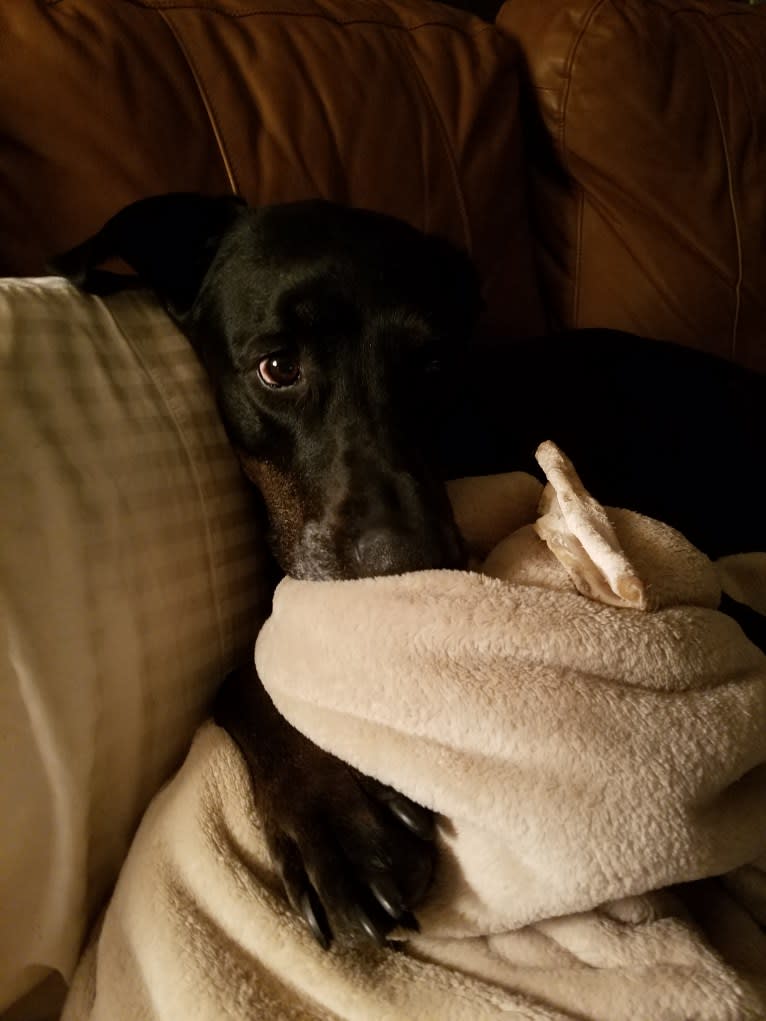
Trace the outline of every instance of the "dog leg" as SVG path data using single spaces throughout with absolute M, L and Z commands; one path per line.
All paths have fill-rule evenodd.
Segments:
M 311 742 L 282 718 L 263 686 L 253 665 L 229 676 L 220 693 L 214 712 L 215 720 L 234 738 L 249 767 L 257 810 L 263 822 L 268 849 L 292 907 L 302 915 L 320 945 L 328 947 L 334 935 L 384 942 L 386 934 L 397 925 L 417 929 L 412 911 L 429 888 L 435 861 L 433 814 L 393 790 L 366 777 Z

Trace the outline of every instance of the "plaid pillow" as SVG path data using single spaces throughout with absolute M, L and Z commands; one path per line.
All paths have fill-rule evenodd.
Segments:
M 61 279 L 0 280 L 0 479 L 0 587 L 5 625 L 0 660 L 0 904 L 0 1010 L 33 984 L 42 966 L 69 975 L 94 912 L 112 885 L 144 807 L 183 756 L 219 682 L 232 665 L 248 656 L 270 595 L 253 503 L 218 419 L 206 378 L 187 342 L 150 297 L 133 291 L 104 301 L 81 295 Z

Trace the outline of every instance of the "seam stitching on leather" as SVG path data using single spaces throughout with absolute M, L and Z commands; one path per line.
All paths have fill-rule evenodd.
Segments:
M 400 49 L 416 81 L 419 93 L 435 119 L 441 137 L 454 186 L 467 249 L 470 255 L 473 250 L 473 239 L 464 195 L 456 165 L 455 154 L 450 143 L 442 115 L 427 84 L 407 46 L 398 40 Z
M 212 103 L 208 95 L 195 62 L 175 27 L 163 9 L 154 8 L 169 30 L 190 70 L 203 105 L 213 134 L 230 188 L 233 194 L 239 195 L 239 190 L 234 171 Z
M 453 31 L 465 38 L 472 39 L 489 31 L 498 31 L 496 24 L 482 21 L 477 16 L 473 16 L 477 25 L 469 30 L 455 21 L 447 19 L 432 18 L 409 25 L 393 21 L 387 21 L 380 17 L 335 17 L 323 11 L 293 11 L 281 9 L 277 6 L 266 9 L 258 7 L 250 8 L 240 11 L 232 11 L 214 2 L 208 3 L 197 0 L 178 0 L 178 2 L 148 3 L 143 0 L 122 0 L 132 6 L 158 13 L 177 10 L 206 11 L 222 15 L 235 20 L 252 17 L 278 17 L 321 20 L 341 26 L 372 25 L 409 33 L 424 28 L 434 27 L 443 28 Z M 65 0 L 45 0 L 49 4 L 56 4 Z
M 580 46 L 597 12 L 607 0 L 599 0 L 592 8 L 574 40 L 567 60 L 565 74 L 565 89 L 562 99 L 560 121 L 558 132 L 560 152 L 565 168 L 569 169 L 566 138 L 566 124 L 567 108 L 571 91 L 574 64 Z M 578 324 L 579 312 L 582 259 L 582 228 L 584 212 L 584 188 L 578 180 L 577 184 L 579 197 L 577 213 L 576 242 L 573 288 L 571 307 L 572 325 L 576 328 Z
M 732 323 L 731 348 L 730 353 L 732 358 L 736 357 L 738 327 L 739 323 L 743 277 L 743 261 L 742 240 L 734 191 L 734 185 L 731 158 L 725 132 L 722 113 L 714 84 L 703 55 L 702 63 L 708 83 L 719 129 L 722 149 L 726 167 L 728 193 L 736 242 L 737 260 L 737 276 L 734 292 L 735 302 Z
M 606 0 L 600 0 L 591 8 L 585 21 L 573 42 L 566 65 L 565 76 L 565 90 L 562 99 L 559 135 L 559 140 L 563 155 L 566 156 L 566 116 L 568 103 L 571 90 L 573 69 L 578 50 L 584 38 L 597 11 L 605 4 Z

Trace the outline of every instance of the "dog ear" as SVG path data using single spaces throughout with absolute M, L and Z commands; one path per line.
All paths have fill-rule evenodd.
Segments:
M 175 318 L 182 319 L 192 306 L 214 257 L 223 234 L 246 205 L 236 196 L 208 197 L 191 193 L 173 193 L 142 199 L 124 208 L 109 220 L 97 234 L 71 250 L 53 259 L 50 264 L 51 271 L 69 278 L 75 285 L 88 292 L 104 295 L 131 284 L 131 277 L 99 270 L 99 266 L 109 258 L 118 257 L 134 269 L 140 282 L 155 291 Z

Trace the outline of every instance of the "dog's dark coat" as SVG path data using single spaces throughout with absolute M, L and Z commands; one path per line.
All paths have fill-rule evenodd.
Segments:
M 120 212 L 96 236 L 56 261 L 55 267 L 90 292 L 106 293 L 126 281 L 97 269 L 106 259 L 119 255 L 158 295 L 191 341 L 208 370 L 228 433 L 247 474 L 264 495 L 273 551 L 283 571 L 305 578 L 348 578 L 428 568 L 462 566 L 463 554 L 441 479 L 520 468 L 534 471 L 532 456 L 539 441 L 553 438 L 572 458 L 587 485 L 603 503 L 630 507 L 673 523 L 709 555 L 766 549 L 766 521 L 752 490 L 760 487 L 766 451 L 766 379 L 700 353 L 608 331 L 586 331 L 491 349 L 468 344 L 479 306 L 478 283 L 469 259 L 447 244 L 385 216 L 317 201 L 253 210 L 232 198 L 173 195 L 144 200 Z M 320 942 L 327 945 L 334 931 L 381 939 L 394 923 L 415 924 L 410 911 L 426 890 L 434 863 L 430 814 L 313 746 L 278 715 L 251 667 L 244 669 L 225 684 L 216 713 L 246 756 L 272 855 L 293 906 L 302 911 Z M 763 641 L 763 617 L 740 616 L 754 639 Z M 375 685 L 373 665 L 360 683 Z

